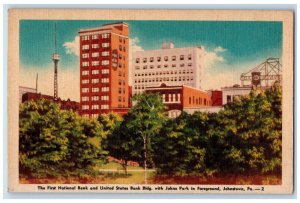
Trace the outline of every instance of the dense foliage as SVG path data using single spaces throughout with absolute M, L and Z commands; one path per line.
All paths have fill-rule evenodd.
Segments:
M 21 176 L 38 178 L 51 177 L 62 177 L 75 176 L 82 177 L 93 174 L 95 164 L 106 160 L 107 155 L 121 160 L 125 171 L 129 161 L 136 161 L 142 166 L 147 163 L 147 167 L 154 167 L 158 174 L 164 175 L 191 176 L 207 175 L 227 173 L 260 174 L 275 172 L 280 174 L 282 161 L 282 111 L 281 107 L 282 93 L 281 87 L 275 85 L 266 91 L 260 90 L 252 90 L 250 94 L 240 97 L 229 103 L 218 113 L 207 113 L 195 112 L 192 116 L 184 112 L 176 119 L 168 119 L 165 114 L 165 110 L 161 97 L 157 94 L 149 94 L 145 93 L 133 97 L 136 103 L 123 118 L 116 114 L 112 113 L 100 115 L 97 119 L 86 119 L 71 111 L 61 111 L 58 105 L 53 102 L 43 99 L 25 103 L 20 106 L 19 167 Z
M 21 176 L 42 178 L 57 177 L 64 176 L 62 177 L 75 176 L 82 177 L 93 174 L 93 166 L 100 160 L 105 160 L 107 152 L 102 149 L 102 140 L 103 128 L 98 121 L 81 118 L 78 114 L 71 111 L 61 111 L 56 103 L 48 100 L 41 99 L 36 102 L 31 101 L 25 103 L 20 106 L 19 123 L 19 168 Z
M 210 114 L 197 112 L 192 115 L 184 113 L 175 120 L 169 120 L 153 143 L 156 152 L 154 157 L 155 163 L 159 173 L 171 175 L 206 175 L 225 172 L 234 173 L 256 173 L 281 172 L 282 126 L 281 111 L 281 88 L 276 85 L 267 91 L 257 90 L 252 90 L 250 94 L 236 99 L 232 102 L 225 105 L 224 109 L 216 114 Z

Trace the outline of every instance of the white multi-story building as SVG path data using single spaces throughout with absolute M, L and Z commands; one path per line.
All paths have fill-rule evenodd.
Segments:
M 202 82 L 204 63 L 204 52 L 203 48 L 199 47 L 174 48 L 174 44 L 170 43 L 163 43 L 162 49 L 156 50 L 144 51 L 140 51 L 133 53 L 132 66 L 132 90 L 133 94 L 144 92 L 146 87 L 160 86 L 163 83 L 169 86 L 187 85 L 195 88 L 202 89 Z

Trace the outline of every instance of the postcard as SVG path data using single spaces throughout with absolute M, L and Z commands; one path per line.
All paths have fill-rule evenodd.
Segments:
M 8 158 L 8 192 L 36 192 L 137 193 L 256 194 L 291 194 L 293 190 L 293 132 L 293 87 L 294 53 L 293 12 L 280 10 L 145 10 L 62 9 L 10 9 L 9 13 L 8 36 Z

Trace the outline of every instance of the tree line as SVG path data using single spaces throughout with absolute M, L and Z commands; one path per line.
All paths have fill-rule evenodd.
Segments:
M 157 175 L 196 176 L 204 176 L 223 173 L 281 173 L 282 131 L 282 109 L 281 105 L 282 91 L 280 86 L 275 85 L 267 90 L 252 90 L 249 95 L 240 97 L 225 105 L 223 110 L 217 113 L 206 113 L 196 112 L 191 115 L 184 112 L 175 119 L 168 118 L 160 94 L 144 94 L 133 96 L 136 103 L 123 118 L 116 114 L 112 113 L 100 115 L 97 119 L 84 118 L 71 111 L 62 111 L 57 104 L 51 101 L 42 99 L 36 102 L 32 101 L 21 104 L 19 116 L 19 165 L 20 175 L 28 178 L 61 177 L 82 177 L 96 175 L 95 165 L 106 163 L 109 155 L 121 160 L 126 173 L 128 161 L 135 161 L 148 168 L 155 168 Z

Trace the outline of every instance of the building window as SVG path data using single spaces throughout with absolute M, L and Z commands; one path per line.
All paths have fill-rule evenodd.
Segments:
M 92 49 L 96 49 L 99 48 L 99 44 L 92 44 Z
M 101 81 L 103 83 L 109 83 L 109 78 L 102 78 Z
M 101 109 L 109 109 L 109 106 L 107 105 L 101 105 Z
M 93 54 L 92 52 L 92 57 L 95 58 L 95 57 L 99 57 L 99 52 L 94 52 Z
M 92 96 L 92 101 L 98 101 L 99 100 L 99 96 Z
M 122 92 L 122 88 L 118 88 L 118 93 L 121 94 Z
M 83 36 L 80 38 L 84 41 L 89 40 L 89 36 L 87 35 Z
M 109 34 L 108 33 L 104 33 L 103 35 L 102 33 L 102 39 L 104 39 L 109 38 Z
M 157 61 L 160 62 L 161 61 L 161 57 L 157 57 Z
M 87 78 L 86 80 L 82 80 L 82 84 L 88 84 L 89 82 L 89 80 Z
M 102 51 L 102 56 L 109 56 L 109 51 L 104 51 L 103 53 Z
M 176 56 L 172 56 L 172 61 L 176 61 Z
M 95 34 L 96 35 L 92 35 L 92 36 L 93 41 L 94 39 L 98 39 L 99 37 L 99 36 Z
M 231 95 L 227 95 L 227 103 L 231 102 L 232 100 Z
M 82 92 L 84 93 L 88 93 L 89 92 L 89 88 L 82 88 Z
M 154 62 L 154 57 L 150 57 L 150 62 Z
M 139 66 L 135 66 L 135 69 L 138 70 L 141 68 Z
M 119 50 L 122 51 L 122 45 L 119 45 Z
M 158 65 L 157 68 L 161 68 L 161 65 Z
M 94 110 L 99 109 L 99 105 L 92 105 L 92 109 Z
M 164 59 L 164 61 L 168 61 L 168 56 L 165 56 Z
M 109 65 L 109 60 L 102 60 L 101 63 L 103 65 Z
M 88 58 L 89 56 L 89 54 L 87 53 L 83 54 L 82 53 L 82 58 Z
M 144 68 L 142 69 L 147 69 L 147 65 L 146 65 L 142 67 Z
M 102 43 L 102 48 L 106 48 L 109 47 L 109 43 Z
M 99 61 L 92 61 L 92 66 L 98 66 L 99 65 Z
M 207 103 L 207 100 L 205 98 L 204 100 L 204 104 L 206 107 Z
M 92 79 L 92 83 L 95 84 L 95 83 L 99 83 L 99 79 Z
M 167 68 L 168 68 L 168 64 L 165 64 L 164 67 Z
M 118 96 L 118 102 L 122 102 L 122 97 L 120 96 Z
M 109 69 L 102 69 L 101 72 L 103 74 L 109 74 Z
M 99 74 L 99 70 L 92 70 L 92 75 L 94 75 Z
M 82 62 L 82 66 L 85 67 L 89 66 L 89 62 Z
M 122 80 L 118 80 L 118 84 L 121 85 L 122 85 Z
M 101 100 L 104 101 L 108 101 L 109 100 L 109 96 L 101 96 Z
M 188 63 L 188 66 L 191 67 L 192 65 L 192 63 Z
M 108 92 L 109 91 L 109 87 L 102 87 L 101 90 L 103 92 Z
M 89 101 L 89 97 L 82 97 L 82 101 Z
M 136 58 L 136 63 L 139 63 L 140 62 L 140 58 Z
M 176 64 L 172 64 L 172 67 L 176 67 Z
M 184 67 L 184 63 L 183 63 L 179 65 L 181 66 L 179 67 Z
M 147 62 L 147 58 L 143 58 L 143 63 L 146 63 Z
M 82 110 L 88 110 L 89 108 L 89 106 L 87 105 L 83 105 L 82 108 Z
M 191 104 L 191 97 L 189 97 L 189 104 Z
M 82 75 L 89 75 L 89 71 L 87 69 L 86 71 L 82 71 Z
M 180 55 L 180 60 L 184 60 L 184 55 Z
M 188 60 L 191 60 L 192 59 L 192 55 L 190 53 L 188 56 Z
M 82 50 L 88 50 L 89 49 L 89 45 L 83 45 L 82 48 Z
M 92 88 L 92 92 L 99 92 L 99 88 Z

